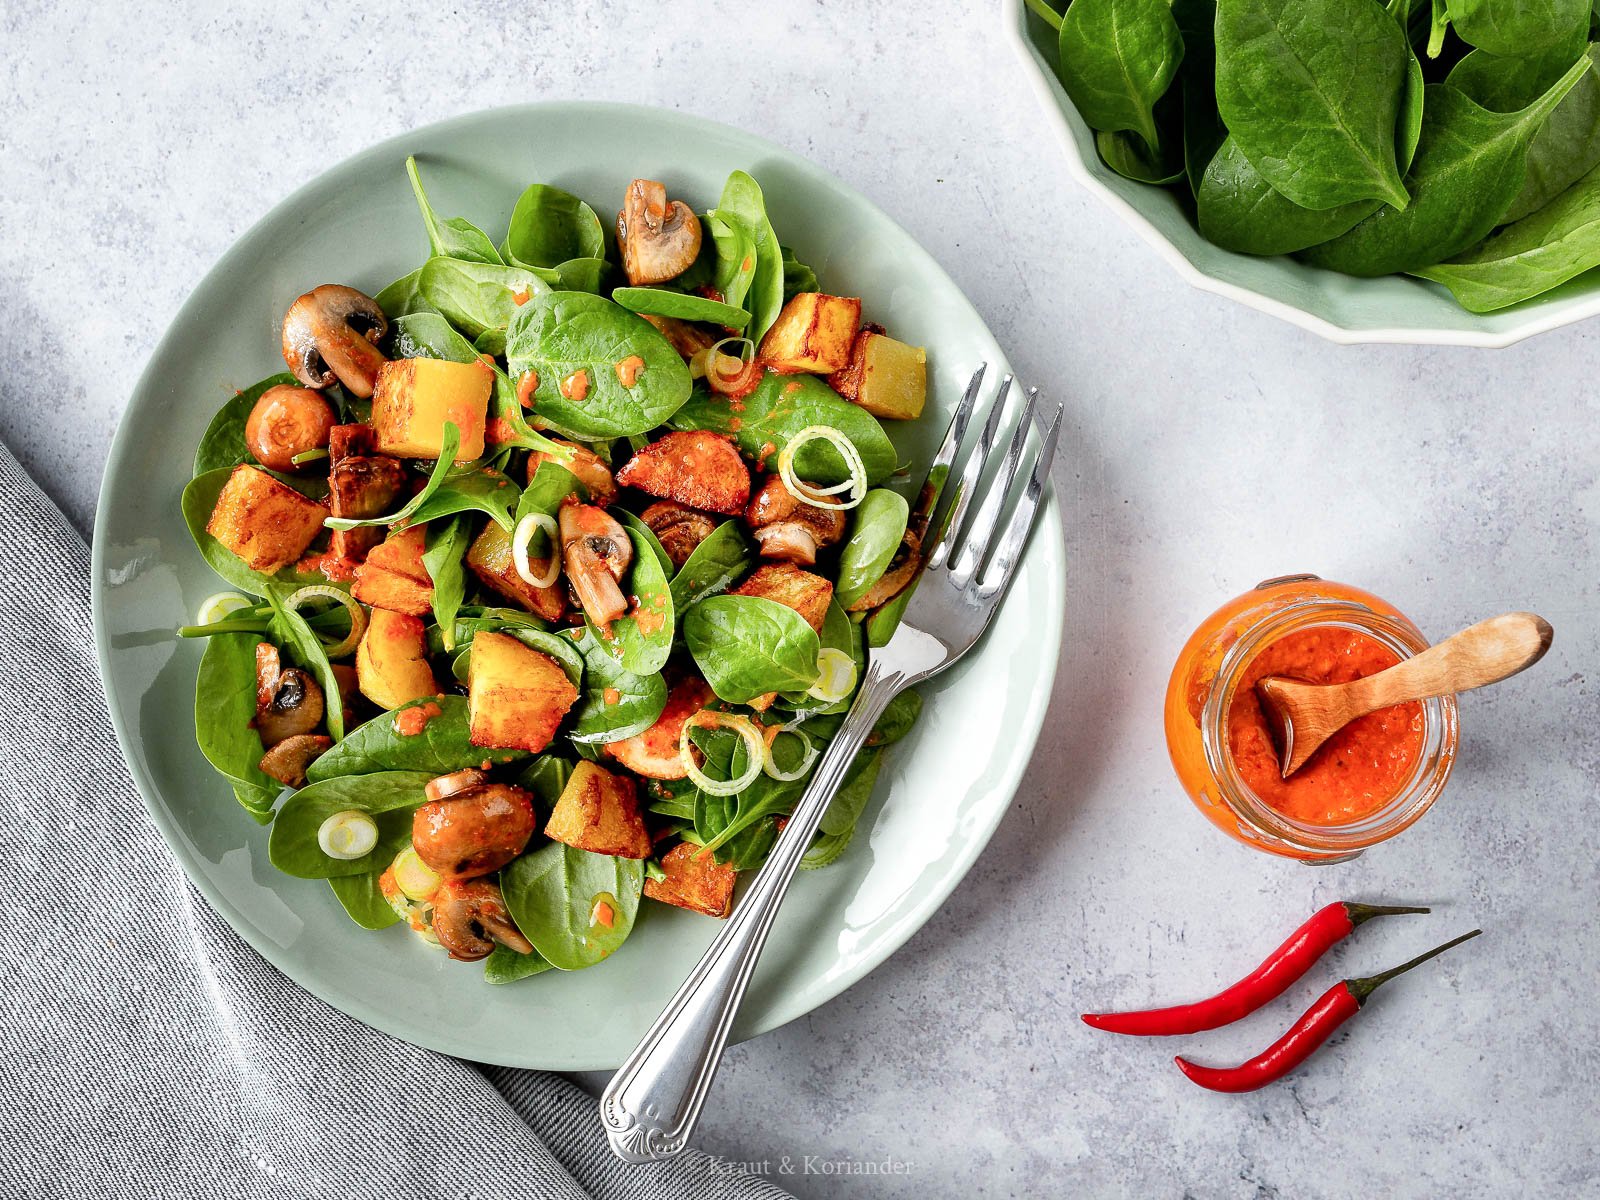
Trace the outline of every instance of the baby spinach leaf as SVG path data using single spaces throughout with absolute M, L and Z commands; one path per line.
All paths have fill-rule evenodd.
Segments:
M 431 313 L 416 313 L 393 322 L 395 354 L 400 357 L 427 357 L 465 363 L 484 362 L 478 350 L 440 315 Z M 528 425 L 515 387 L 506 373 L 493 363 L 487 363 L 495 378 L 490 406 L 491 418 L 487 438 L 501 449 L 521 448 L 566 454 L 565 450 Z
M 1171 184 L 1184 177 L 1185 171 L 1181 148 L 1175 138 L 1162 139 L 1162 160 L 1153 160 L 1139 136 L 1122 131 L 1096 132 L 1096 146 L 1102 160 L 1119 174 L 1134 181 L 1157 185 Z
M 611 509 L 611 515 L 632 534 L 638 534 L 643 541 L 645 547 L 658 565 L 665 576 L 670 577 L 674 571 L 672 560 L 652 530 L 635 514 L 619 507 Z M 638 552 L 637 541 L 635 547 Z
M 1204 238 L 1225 249 L 1246 254 L 1271 255 L 1292 253 L 1338 237 L 1378 210 L 1383 201 L 1363 200 L 1319 210 L 1300 207 L 1266 182 L 1231 137 L 1224 142 L 1204 172 L 1196 197 L 1198 226 Z
M 264 825 L 270 824 L 274 815 L 273 808 L 283 788 L 275 782 L 270 786 L 263 786 L 246 783 L 238 780 L 229 780 L 235 798 L 248 815 L 259 824 Z
M 378 883 L 382 870 L 356 875 L 331 877 L 328 881 L 335 895 L 346 912 L 357 925 L 370 930 L 380 930 L 398 922 L 401 918 L 384 896 Z
M 909 506 L 904 497 L 886 488 L 874 488 L 868 492 L 854 512 L 850 535 L 840 552 L 834 598 L 842 607 L 847 608 L 865 595 L 883 575 L 904 537 L 909 519 Z
M 830 601 L 819 635 L 820 649 L 836 649 L 850 656 L 855 663 L 858 688 L 866 667 L 865 642 L 860 625 L 852 621 L 838 602 L 836 594 Z M 779 696 L 782 703 L 798 715 L 843 713 L 849 708 L 855 694 L 853 689 L 850 694 L 831 703 L 823 702 L 805 692 L 788 692 Z
M 356 728 L 346 738 L 312 763 L 306 778 L 315 783 L 342 777 L 362 776 L 378 772 L 418 772 L 429 778 L 476 766 L 487 760 L 498 764 L 527 758 L 525 750 L 492 749 L 471 745 L 467 698 L 453 694 L 412 701 L 390 712 L 381 713 Z M 437 706 L 439 713 L 430 717 L 419 733 L 403 734 L 396 729 L 397 715 L 421 706 Z
M 576 970 L 596 965 L 620 947 L 632 931 L 642 890 L 644 862 L 589 853 L 555 841 L 520 856 L 500 872 L 500 884 L 508 909 L 517 926 L 543 959 L 559 970 Z M 605 903 L 613 911 L 610 927 L 593 918 L 597 903 Z
M 1473 312 L 1489 312 L 1537 296 L 1600 264 L 1600 168 L 1596 168 L 1542 209 L 1503 228 L 1467 252 L 1451 260 L 1415 271 L 1417 275 L 1446 285 L 1464 307 Z
M 425 193 L 418 174 L 414 157 L 408 157 L 406 164 L 408 176 L 426 227 L 433 254 L 477 262 L 501 263 L 502 259 L 485 233 L 470 222 L 460 218 L 441 219 L 437 217 Z
M 1451 27 L 1468 44 L 1498 55 L 1513 57 L 1530 55 L 1568 42 L 1580 31 L 1587 31 L 1590 20 L 1590 0 L 1447 0 L 1446 7 Z
M 491 467 L 466 465 L 452 469 L 438 489 L 428 496 L 410 515 L 410 524 L 428 522 L 457 513 L 475 511 L 486 513 L 498 524 L 510 533 L 514 528 L 513 513 L 519 504 L 520 490 L 504 473 Z
M 454 649 L 455 616 L 465 596 L 465 580 L 464 557 L 473 539 L 473 522 L 465 513 L 447 519 L 432 521 L 425 528 L 425 547 L 423 563 L 433 584 L 432 606 L 435 622 L 445 633 L 447 649 Z
M 260 465 L 245 444 L 245 427 L 255 404 L 266 391 L 275 386 L 301 386 L 292 374 L 280 372 L 231 397 L 218 412 L 203 435 L 196 451 L 193 469 L 195 475 L 223 468 L 231 468 L 242 463 Z
M 469 643 L 477 632 L 487 629 L 498 632 L 521 628 L 545 630 L 547 622 L 520 609 L 496 608 L 469 605 L 463 607 L 450 632 L 454 644 L 459 646 Z M 444 643 L 446 632 L 435 624 L 427 628 L 428 652 L 434 655 L 447 653 Z
M 328 733 L 336 744 L 344 738 L 343 706 L 339 699 L 341 694 L 337 679 L 333 672 L 324 644 L 302 614 L 284 603 L 293 590 L 280 585 L 268 587 L 266 598 L 274 611 L 269 623 L 269 632 L 280 650 L 286 650 L 300 666 L 314 674 L 324 694 L 325 706 L 324 718 Z
M 923 705 L 922 695 L 913 689 L 907 689 L 894 697 L 876 723 L 867 740 L 867 747 L 879 747 L 897 742 L 908 734 L 920 715 Z
M 784 273 L 781 247 L 768 217 L 761 188 L 747 172 L 735 170 L 727 179 L 714 216 L 740 227 L 750 235 L 754 261 L 747 288 L 737 299 L 718 283 L 718 288 L 728 303 L 741 305 L 752 314 L 746 333 L 758 345 L 780 312 L 784 302 L 783 295 Z M 722 256 L 722 241 L 718 239 L 719 264 Z
M 695 602 L 709 595 L 725 591 L 752 568 L 756 559 L 755 549 L 737 519 L 720 523 L 693 551 L 672 579 L 671 588 L 675 611 L 681 613 Z
M 588 204 L 558 187 L 535 183 L 526 188 L 513 208 L 508 231 L 502 247 L 506 261 L 544 268 L 555 268 L 573 259 L 604 259 L 604 231 L 599 219 Z
M 783 300 L 786 304 L 794 295 L 804 292 L 815 292 L 820 290 L 818 278 L 812 268 L 798 260 L 793 250 L 786 246 L 781 246 L 783 274 Z
M 537 953 L 523 954 L 503 945 L 497 945 L 484 961 L 484 980 L 490 984 L 506 984 L 550 970 L 552 965 Z
M 609 265 L 602 257 L 583 257 L 566 260 L 553 268 L 553 285 L 568 290 L 600 294 L 603 277 Z
M 553 807 L 566 785 L 572 772 L 572 764 L 555 755 L 546 753 L 539 756 L 521 772 L 517 779 L 517 785 L 531 792 L 542 808 L 548 810 Z
M 181 510 L 192 538 L 208 565 L 231 586 L 251 595 L 265 597 L 270 586 L 275 582 L 296 586 L 328 583 L 320 571 L 301 571 L 296 564 L 290 564 L 271 576 L 253 570 L 207 532 L 207 526 L 219 496 L 231 473 L 230 468 L 221 468 L 195 476 L 184 489 L 181 499 Z
M 613 290 L 611 300 L 634 313 L 662 316 L 691 321 L 700 321 L 741 330 L 748 324 L 752 315 L 744 309 L 695 294 L 658 287 L 620 287 Z
M 1361 276 L 1413 271 L 1459 253 L 1486 235 L 1501 219 L 1525 183 L 1527 147 L 1543 120 L 1592 66 L 1586 55 L 1533 104 L 1512 114 L 1490 113 L 1447 84 L 1429 85 L 1421 144 L 1409 177 L 1414 200 L 1407 210 L 1382 209 L 1337 239 L 1303 252 L 1310 263 Z
M 738 307 L 744 304 L 754 278 L 756 263 L 756 231 L 736 215 L 715 210 L 707 214 L 703 227 L 715 249 L 715 264 L 712 276 L 713 286 L 727 304 Z
M 407 771 L 387 771 L 379 773 L 336 778 L 310 784 L 288 798 L 272 827 L 268 846 L 269 860 L 284 873 L 301 878 L 325 878 L 381 872 L 411 839 L 413 811 L 426 801 L 423 789 L 431 775 Z M 378 842 L 369 854 L 348 861 L 328 857 L 318 845 L 318 830 L 328 817 L 351 809 L 371 814 L 378 827 Z
M 754 391 L 733 408 L 728 398 L 700 390 L 668 422 L 674 430 L 708 430 L 732 437 L 746 457 L 754 461 L 759 469 L 776 470 L 778 457 L 795 435 L 811 425 L 831 426 L 845 435 L 859 452 L 870 484 L 882 483 L 898 466 L 894 448 L 879 422 L 864 409 L 843 399 L 818 377 L 811 375 L 784 375 L 768 372 Z M 813 441 L 802 447 L 796 456 L 795 471 L 805 481 L 821 484 L 841 483 L 849 476 L 837 451 L 825 442 Z
M 395 281 L 376 294 L 373 298 L 391 322 L 401 317 L 419 313 L 432 313 L 436 311 L 423 296 L 420 284 L 422 270 L 420 268 Z
M 1404 32 L 1374 0 L 1218 0 L 1216 34 L 1218 107 L 1223 120 L 1240 149 L 1266 181 L 1296 203 L 1308 208 L 1323 209 L 1376 198 L 1402 211 L 1410 201 L 1397 164 L 1395 137 L 1411 52 Z
M 262 638 L 249 632 L 211 636 L 202 657 L 196 683 L 195 728 L 199 749 L 217 771 L 234 782 L 246 785 L 245 794 L 235 796 L 254 815 L 269 812 L 281 788 L 257 766 L 265 750 L 253 725 L 256 712 L 255 648 Z
M 652 726 L 665 708 L 668 690 L 664 678 L 659 674 L 638 675 L 625 669 L 606 651 L 592 631 L 584 629 L 576 643 L 583 657 L 585 669 L 579 699 L 569 715 L 573 722 L 568 738 L 575 743 L 607 742 L 630 737 Z
M 807 869 L 819 869 L 835 861 L 848 845 L 872 792 L 882 763 L 881 752 L 874 750 L 863 750 L 858 756 L 839 791 L 832 800 L 821 822 L 819 837 L 801 860 L 800 867 Z
M 721 595 L 709 597 L 688 608 L 683 620 L 685 642 L 701 673 L 718 697 L 731 703 L 744 703 L 767 692 L 802 691 L 816 682 L 820 647 L 818 636 L 797 612 L 777 602 L 754 596 Z
M 643 433 L 664 423 L 688 399 L 692 385 L 686 364 L 669 343 L 641 317 L 602 297 L 579 292 L 559 292 L 532 298 L 513 317 L 507 336 L 507 354 L 513 376 L 532 370 L 539 381 L 532 395 L 539 414 L 584 438 L 619 437 Z M 623 385 L 616 366 L 631 357 L 642 360 L 631 387 Z
M 515 516 L 517 524 L 529 516 L 539 515 L 556 518 L 562 505 L 569 496 L 576 495 L 581 502 L 588 502 L 588 490 L 567 468 L 555 462 L 547 460 L 540 462 L 528 486 L 521 494 Z M 558 552 L 548 531 L 537 527 L 529 540 L 528 551 L 530 559 L 547 559 Z
M 468 339 L 478 339 L 487 333 L 505 330 L 518 306 L 518 296 L 525 303 L 530 296 L 553 290 L 546 281 L 527 268 L 466 261 L 445 257 L 433 257 L 421 269 L 419 283 L 422 295 L 432 308 L 447 318 Z
M 1215 0 L 1173 0 L 1172 13 L 1183 41 L 1184 53 L 1179 74 L 1183 155 L 1191 192 L 1199 192 L 1202 175 L 1227 136 L 1217 106 L 1215 91 Z
M 627 531 L 634 548 L 634 560 L 629 574 L 628 591 L 631 603 L 629 613 L 612 621 L 609 636 L 589 625 L 604 652 L 623 668 L 637 675 L 648 675 L 663 670 L 671 653 L 675 627 L 673 601 L 667 574 L 651 546 L 654 539 L 636 528 L 628 527 Z
M 1169 88 L 1184 54 L 1184 45 L 1167 0 L 1073 0 L 1062 22 L 1058 38 L 1059 76 L 1063 86 L 1089 125 L 1101 132 L 1128 130 L 1144 139 L 1150 159 L 1161 155 L 1163 147 L 1154 112 L 1155 104 Z

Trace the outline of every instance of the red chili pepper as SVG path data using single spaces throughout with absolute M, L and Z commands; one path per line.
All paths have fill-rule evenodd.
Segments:
M 1212 1029 L 1237 1021 L 1275 998 L 1307 972 L 1326 951 L 1368 919 L 1383 915 L 1429 913 L 1428 908 L 1375 906 L 1340 901 L 1319 910 L 1245 978 L 1215 996 L 1199 1002 L 1160 1009 L 1124 1013 L 1084 1014 L 1081 1019 L 1093 1028 L 1130 1035 L 1157 1036 L 1184 1034 Z
M 1174 1061 L 1195 1084 L 1214 1091 L 1236 1093 L 1256 1090 L 1280 1078 L 1305 1061 L 1347 1020 L 1360 1010 L 1369 996 L 1382 984 L 1457 945 L 1478 935 L 1482 930 L 1474 930 L 1389 971 L 1370 977 L 1343 980 L 1324 993 L 1281 1038 L 1261 1054 L 1234 1068 L 1203 1067 L 1179 1056 Z

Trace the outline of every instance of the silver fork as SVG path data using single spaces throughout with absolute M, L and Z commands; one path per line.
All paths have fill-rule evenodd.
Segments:
M 945 483 L 968 429 L 987 367 L 984 363 L 972 376 L 919 494 L 914 527 L 923 530 L 923 566 L 899 628 L 885 646 L 871 653 L 860 691 L 769 856 L 712 945 L 604 1091 L 599 1107 L 613 1153 L 626 1162 L 647 1163 L 672 1157 L 684 1148 L 697 1122 L 738 1009 L 781 902 L 831 800 L 880 715 L 898 692 L 947 668 L 970 650 L 989 624 L 1016 569 L 1041 500 L 1059 434 L 1061 405 L 1040 434 L 1038 447 L 998 546 L 991 545 L 1019 472 L 1038 403 L 1037 390 L 1031 388 L 994 478 L 968 522 L 969 509 L 988 468 L 1013 379 L 1005 376 L 942 517 L 934 521 Z

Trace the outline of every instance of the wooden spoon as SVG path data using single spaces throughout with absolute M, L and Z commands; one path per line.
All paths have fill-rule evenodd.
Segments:
M 1397 704 L 1466 691 L 1501 681 L 1533 665 L 1546 653 L 1553 639 L 1553 627 L 1534 613 L 1514 612 L 1487 619 L 1388 669 L 1342 685 L 1313 685 L 1280 676 L 1263 678 L 1255 685 L 1279 753 L 1283 778 L 1297 771 L 1331 735 L 1358 717 Z

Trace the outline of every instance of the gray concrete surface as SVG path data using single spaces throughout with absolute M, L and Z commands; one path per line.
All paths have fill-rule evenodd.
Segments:
M 683 108 L 773 137 L 840 175 L 902 221 L 960 282 L 1028 379 L 1068 398 L 1070 426 L 1059 471 L 1070 575 L 1067 648 L 1033 771 L 988 851 L 940 913 L 885 966 L 821 1011 L 730 1053 L 701 1133 L 706 1148 L 762 1164 L 801 1196 L 1581 1196 L 1600 1188 L 1593 1099 L 1600 1081 L 1597 900 L 1596 523 L 1600 518 L 1594 324 L 1566 329 L 1503 351 L 1337 347 L 1184 285 L 1114 215 L 1075 187 L 986 5 L 940 0 L 923 5 L 654 3 L 393 5 L 380 13 L 301 3 L 60 5 L 0 2 L 0 435 L 85 530 L 117 417 L 155 341 L 198 278 L 249 224 L 321 168 L 381 137 L 464 111 L 533 98 L 603 98 Z M 1162 693 L 1177 648 L 1205 612 L 1262 578 L 1309 569 L 1386 595 L 1435 636 L 1510 607 L 1540 610 L 1558 630 L 1552 655 L 1531 674 L 1462 701 L 1463 745 L 1456 778 L 1436 810 L 1400 839 L 1350 864 L 1313 870 L 1236 848 L 1193 813 L 1168 769 L 1159 719 Z M 1436 915 L 1369 927 L 1270 1009 L 1232 1029 L 1156 1045 L 1092 1034 L 1075 1019 L 1083 1008 L 1186 998 L 1233 978 L 1317 905 L 1342 897 L 1433 902 Z M 1350 1031 L 1286 1083 L 1242 1098 L 1199 1092 L 1170 1065 L 1177 1049 L 1219 1063 L 1264 1045 L 1334 977 L 1380 969 L 1478 923 L 1488 935 L 1382 993 Z M 890 1177 L 821 1174 L 825 1163 L 903 1163 Z

